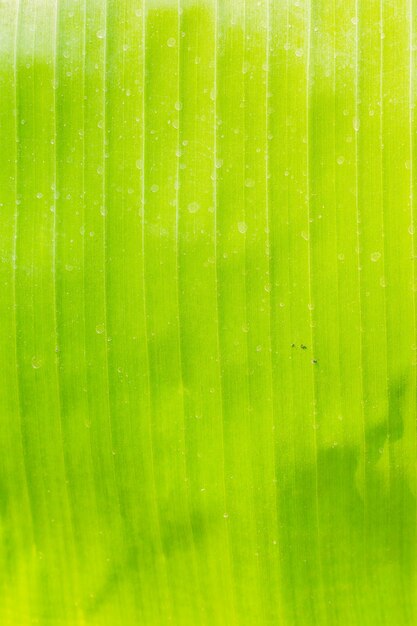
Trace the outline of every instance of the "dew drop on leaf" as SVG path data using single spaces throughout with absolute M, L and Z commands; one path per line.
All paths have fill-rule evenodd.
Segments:
M 187 208 L 190 213 L 197 213 L 200 208 L 200 207 L 199 203 L 195 202 L 196 201 L 189 203 Z
M 33 356 L 31 360 L 31 364 L 33 369 L 39 369 L 42 365 L 42 360 L 39 358 L 35 356 Z

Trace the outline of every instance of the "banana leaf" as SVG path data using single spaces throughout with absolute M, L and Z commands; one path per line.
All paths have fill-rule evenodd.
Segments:
M 415 198 L 417 5 L 410 0 L 0 0 L 0 624 L 8 626 L 411 626 L 417 624 L 416 535 L 416 207 Z

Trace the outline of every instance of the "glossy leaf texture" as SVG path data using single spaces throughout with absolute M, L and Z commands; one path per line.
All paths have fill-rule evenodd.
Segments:
M 13 626 L 416 626 L 416 283 L 415 122 L 417 5 L 411 0 L 43 0 L 1 0 L 0 9 L 0 624 Z

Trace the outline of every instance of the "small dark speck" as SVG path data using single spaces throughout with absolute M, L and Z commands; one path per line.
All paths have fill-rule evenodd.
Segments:
M 307 348 L 307 346 L 303 344 L 300 345 L 301 349 L 306 350 Z
M 313 359 L 312 362 L 313 364 L 317 364 L 318 361 L 315 359 Z
M 293 342 L 291 345 L 292 348 L 295 348 L 296 346 Z

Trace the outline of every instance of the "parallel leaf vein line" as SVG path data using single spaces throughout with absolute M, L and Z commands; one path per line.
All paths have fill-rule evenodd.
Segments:
M 54 170 L 53 174 L 54 178 L 53 192 L 54 196 L 53 205 L 54 209 L 53 214 L 52 245 L 52 279 L 53 301 L 53 330 L 55 337 L 55 344 L 58 348 L 60 336 L 59 331 L 58 317 L 57 256 L 57 234 L 58 228 L 57 207 L 58 209 L 57 201 L 59 180 L 57 134 L 57 118 L 58 112 L 57 91 L 55 88 L 54 95 L 53 115 L 54 151 Z M 64 418 L 63 395 L 61 385 L 60 360 L 59 351 L 55 354 L 54 364 L 55 368 L 56 390 L 58 421 L 61 453 L 63 466 L 64 482 L 64 490 L 67 510 L 69 514 L 69 520 L 72 555 L 74 558 L 76 553 L 75 542 L 74 517 L 74 510 L 69 493 L 69 479 L 64 442 L 63 423 Z M 54 54 L 54 74 L 53 78 L 55 85 L 57 84 L 58 62 L 59 16 L 59 8 L 57 5 L 55 9 L 54 20 L 53 46 Z M 38 32 L 35 25 L 35 33 Z
M 146 4 L 147 0 L 143 0 L 142 21 L 142 34 L 141 32 L 143 56 L 142 65 L 142 147 L 141 194 L 142 198 L 141 207 L 141 242 L 142 264 L 142 283 L 145 345 L 147 375 L 146 376 L 148 407 L 148 422 L 149 452 L 151 479 L 151 494 L 156 536 L 156 541 L 159 557 L 163 564 L 164 589 L 169 593 L 169 588 L 166 558 L 163 548 L 160 516 L 157 493 L 155 466 L 155 454 L 153 420 L 154 415 L 150 377 L 150 364 L 148 318 L 146 269 L 147 265 L 146 260 L 146 141 L 147 118 L 146 113 L 146 73 L 147 51 L 146 39 L 147 35 L 146 22 L 147 8 Z M 172 599 L 169 595 L 169 620 L 172 614 Z
M 28 481 L 29 470 L 26 460 L 23 433 L 22 406 L 22 392 L 19 372 L 18 369 L 18 356 L 19 352 L 18 347 L 17 306 L 17 244 L 19 233 L 19 219 L 18 194 L 20 173 L 19 160 L 19 106 L 18 85 L 19 81 L 17 65 L 18 65 L 18 42 L 19 38 L 22 6 L 21 0 L 17 0 L 16 16 L 14 50 L 14 79 L 15 101 L 15 151 L 16 156 L 15 173 L 15 196 L 14 219 L 13 248 L 12 254 L 13 274 L 13 312 L 15 332 L 14 333 L 14 359 L 16 370 L 15 374 L 16 378 L 16 398 L 19 426 L 20 446 L 24 476 L 24 486 L 30 518 L 30 524 L 33 540 L 34 528 L 33 514 Z
M 108 0 L 104 0 L 103 11 L 104 12 L 103 21 L 104 42 L 103 47 L 103 105 L 102 112 L 103 116 L 102 133 L 103 138 L 102 149 L 103 171 L 102 190 L 101 188 L 103 207 L 103 284 L 103 290 L 104 304 L 103 308 L 104 324 L 103 340 L 105 341 L 104 354 L 105 382 L 105 389 L 107 408 L 106 415 L 108 422 L 109 435 L 112 448 L 111 452 L 112 456 L 111 464 L 117 502 L 117 507 L 119 518 L 119 523 L 121 518 L 120 513 L 121 507 L 119 490 L 114 455 L 114 436 L 112 420 L 112 406 L 110 388 L 109 348 L 108 344 L 109 340 L 108 329 L 108 291 L 107 287 L 108 277 L 108 255 L 107 251 L 108 245 L 107 204 L 107 161 L 106 157 L 108 124 L 107 115 L 107 84 L 108 32 Z
M 181 330 L 180 283 L 180 210 L 181 212 L 179 191 L 180 187 L 180 159 L 177 155 L 176 164 L 175 214 L 175 270 L 176 292 L 176 309 L 178 314 L 177 331 L 179 371 L 181 387 L 181 408 L 183 436 L 182 445 L 184 452 L 183 471 L 186 482 L 185 497 L 186 517 L 189 535 L 191 540 L 192 556 L 192 568 L 196 574 L 194 582 L 201 602 L 200 578 L 198 574 L 197 561 L 197 554 L 190 510 L 190 502 L 188 484 L 188 470 L 186 436 L 186 408 L 184 398 L 184 372 L 182 334 Z M 181 102 L 181 53 L 182 47 L 181 42 L 182 38 L 181 34 L 182 12 L 181 0 L 177 0 L 177 39 L 178 43 L 177 64 L 177 98 Z M 181 121 L 181 106 L 178 115 L 177 144 L 176 154 L 180 155 Z
M 360 362 L 360 384 L 362 431 L 362 462 L 363 466 L 361 479 L 363 486 L 363 539 L 366 540 L 366 528 L 368 512 L 366 472 L 367 464 L 366 416 L 364 402 L 364 395 L 363 338 L 364 329 L 363 326 L 363 303 L 362 293 L 363 287 L 360 268 L 362 256 L 361 250 L 362 240 L 360 227 L 361 219 L 361 212 L 359 192 L 359 143 L 358 134 L 355 132 L 355 200 L 356 222 L 357 262 L 358 284 L 359 326 L 360 337 L 359 338 Z M 355 0 L 355 110 L 355 119 L 359 121 L 359 102 L 360 98 L 359 89 L 359 0 Z
M 380 47 L 379 64 L 379 87 L 380 115 L 379 119 L 380 125 L 380 129 L 379 140 L 381 172 L 380 178 L 381 200 L 381 236 L 383 244 L 382 272 L 385 280 L 386 273 L 387 257 L 387 251 L 388 247 L 386 239 L 385 225 L 386 203 L 386 195 L 384 187 L 385 177 L 385 164 L 383 140 L 384 136 L 384 39 L 381 37 Z M 390 421 L 391 400 L 388 357 L 388 305 L 385 289 L 383 293 L 384 327 L 384 338 L 385 344 L 384 357 L 386 392 L 388 411 L 386 420 L 387 432 L 387 442 L 389 455 L 389 465 L 388 469 L 389 477 L 389 484 L 391 490 L 392 468 L 393 460 L 391 452 L 390 441 L 391 419 Z M 384 30 L 384 0 L 380 0 L 380 24 L 381 34 Z M 391 520 L 391 514 L 390 505 L 388 505 L 389 525 Z
M 276 432 L 275 391 L 273 381 L 273 372 L 274 368 L 273 351 L 275 344 L 273 340 L 273 326 L 272 322 L 273 300 L 272 291 L 275 287 L 270 283 L 272 282 L 271 237 L 271 217 L 270 194 L 270 179 L 271 175 L 270 162 L 269 137 L 270 133 L 270 114 L 269 105 L 270 73 L 271 35 L 271 7 L 270 0 L 266 0 L 266 45 L 265 49 L 266 55 L 266 73 L 265 96 L 265 134 L 266 138 L 265 171 L 266 207 L 265 205 L 266 217 L 266 242 L 268 258 L 268 281 L 271 286 L 269 291 L 268 306 L 269 361 L 270 373 L 271 412 L 272 430 L 271 436 Z M 274 509 L 274 530 L 277 534 L 276 542 L 278 543 L 278 521 L 277 517 L 278 505 L 278 498 L 276 486 L 277 468 L 275 445 L 275 441 L 271 447 L 274 487 L 274 499 L 273 503 Z M 280 619 L 282 619 L 282 612 L 280 596 L 279 593 L 277 602 Z M 277 560 L 277 568 L 279 565 L 279 552 L 280 548 L 278 544 L 276 554 L 278 555 Z
M 246 362 L 245 383 L 245 391 L 246 413 L 245 418 L 250 422 L 250 413 L 247 405 L 251 405 L 250 366 L 250 349 L 248 333 L 246 334 L 245 343 L 245 358 Z M 253 530 L 255 545 L 257 540 L 257 525 L 255 501 L 254 466 L 254 459 L 251 454 L 248 465 L 250 473 L 250 495 Z M 247 273 L 250 269 L 248 261 L 247 242 L 247 235 L 245 232 L 243 243 L 244 266 L 245 270 L 243 275 L 244 289 L 244 308 L 245 318 L 244 323 L 247 327 L 248 315 L 248 288 Z M 247 193 L 245 182 L 245 177 L 247 164 L 247 141 L 245 140 L 243 144 L 244 158 L 244 168 L 242 181 L 243 189 L 243 220 L 246 225 L 248 220 Z M 243 57 L 244 64 L 246 63 L 247 55 L 247 44 L 248 40 L 247 29 L 247 9 L 246 0 L 243 0 L 243 40 L 244 44 Z M 243 93 L 243 104 L 244 136 L 246 136 L 247 120 L 246 83 L 245 74 L 242 79 Z M 255 585 L 259 588 L 261 579 L 259 558 L 255 560 L 256 579 Z
M 306 76 L 306 94 L 307 136 L 306 144 L 307 194 L 308 234 L 308 278 L 309 300 L 312 303 L 312 261 L 311 238 L 311 183 L 310 160 L 310 93 L 311 51 L 312 45 L 311 41 L 312 21 L 311 13 L 312 9 L 310 2 L 307 2 L 307 53 Z M 313 398 L 313 417 L 314 421 L 313 426 L 313 440 L 315 459 L 315 511 L 317 531 L 317 544 L 319 575 L 319 587 L 321 590 L 321 601 L 324 602 L 323 586 L 322 549 L 319 504 L 318 463 L 317 419 L 317 408 L 316 391 L 317 379 L 315 370 L 313 368 L 313 384 L 312 388 Z M 310 322 L 310 331 L 311 343 L 313 354 L 315 353 L 315 338 L 313 314 L 311 310 L 309 314 Z
M 416 348 L 416 264 L 416 247 L 415 249 L 416 238 L 415 234 L 416 222 L 414 216 L 414 185 L 413 181 L 414 173 L 414 165 L 413 161 L 414 151 L 413 141 L 414 137 L 414 84 L 413 80 L 414 76 L 413 72 L 414 66 L 414 48 L 413 44 L 414 36 L 414 15 L 413 4 L 414 0 L 408 0 L 409 38 L 409 151 L 410 173 L 410 195 L 409 199 L 410 209 L 411 238 L 412 280 L 413 318 L 412 317 L 413 333 L 413 347 Z M 414 352 L 413 364 L 414 374 L 412 396 L 412 419 L 414 424 L 416 420 L 416 364 L 415 359 L 416 352 Z M 414 425 L 413 433 L 413 453 L 416 454 L 416 430 Z M 417 482 L 415 471 L 411 480 L 413 490 L 415 490 Z M 416 514 L 416 504 L 414 510 L 414 517 Z
M 225 437 L 224 394 L 222 375 L 222 352 L 220 334 L 220 307 L 219 303 L 220 297 L 219 277 L 218 254 L 218 222 L 219 214 L 217 169 L 218 143 L 217 129 L 218 121 L 218 68 L 219 60 L 218 56 L 219 28 L 219 0 L 214 0 L 214 96 L 214 132 L 213 137 L 214 165 L 213 169 L 214 171 L 213 199 L 214 209 L 214 246 L 216 302 L 216 321 L 217 341 L 219 393 L 220 397 L 219 407 L 221 426 L 221 433 L 222 477 L 222 498 L 226 512 L 228 503 L 225 470 L 226 468 Z M 234 592 L 235 586 L 234 581 L 233 562 L 229 526 L 226 520 L 225 529 L 225 538 L 227 554 L 227 568 L 229 572 L 230 580 L 231 608 L 233 619 L 233 623 L 237 623 L 236 610 L 236 601 Z
M 416 346 L 416 268 L 415 254 L 416 252 L 415 245 L 415 229 L 416 225 L 414 215 L 414 192 L 413 177 L 414 173 L 413 154 L 414 153 L 413 146 L 414 112 L 414 85 L 413 81 L 414 57 L 413 40 L 414 36 L 413 21 L 414 17 L 413 4 L 413 0 L 408 0 L 409 8 L 409 142 L 410 182 L 410 196 L 409 200 L 410 204 L 411 243 L 412 273 L 413 318 L 413 326 L 414 346 Z M 415 421 L 415 393 L 416 375 L 413 383 L 414 387 L 413 392 L 413 418 Z M 414 481 L 417 479 L 414 476 Z

